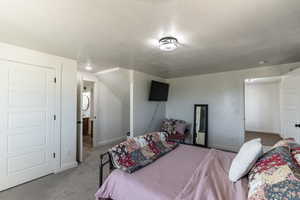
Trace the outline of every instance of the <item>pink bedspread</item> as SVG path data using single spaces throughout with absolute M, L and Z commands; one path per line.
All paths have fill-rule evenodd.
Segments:
M 132 174 L 125 173 L 120 170 L 114 170 L 109 176 L 96 194 L 96 198 L 110 198 L 114 200 L 247 200 L 247 178 L 235 183 L 229 182 L 228 175 L 230 165 L 235 154 L 212 149 L 208 149 L 185 145 L 180 146 L 151 164 Z

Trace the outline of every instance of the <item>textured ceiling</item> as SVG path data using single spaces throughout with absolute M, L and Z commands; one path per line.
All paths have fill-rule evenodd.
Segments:
M 81 68 L 89 61 L 94 67 L 94 71 L 115 67 L 121 67 L 134 69 L 167 78 L 240 69 L 259 66 L 259 61 L 263 60 L 267 61 L 266 65 L 279 64 L 300 61 L 300 0 L 228 0 L 224 1 L 216 0 L 75 0 L 0 0 L 0 41 L 78 60 Z M 171 35 L 177 37 L 182 46 L 173 52 L 162 52 L 157 47 L 157 40 L 162 37 Z

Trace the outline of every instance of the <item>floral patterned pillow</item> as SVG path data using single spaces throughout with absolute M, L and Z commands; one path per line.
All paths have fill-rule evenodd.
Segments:
M 108 150 L 112 158 L 113 163 L 115 167 L 129 173 L 132 173 L 137 170 L 140 169 L 153 162 L 160 157 L 164 155 L 172 150 L 178 146 L 178 144 L 173 142 L 166 142 L 166 133 L 160 132 L 156 132 L 154 133 L 150 133 L 143 136 L 135 137 L 137 138 L 132 138 L 115 146 Z
M 299 173 L 300 169 L 298 165 L 293 161 L 292 155 L 290 151 L 290 143 L 286 143 L 286 142 L 282 140 L 280 144 L 276 144 L 274 148 L 273 148 L 262 156 L 251 170 L 248 176 L 249 180 L 249 187 L 248 200 L 286 200 L 300 200 L 300 178 Z
M 180 134 L 184 134 L 185 130 L 182 130 L 186 128 L 187 124 L 186 122 L 182 120 L 172 119 L 167 119 L 162 122 L 161 131 L 163 131 L 170 135 L 171 134 L 176 134 L 178 131 Z
M 165 120 L 162 122 L 161 131 L 163 131 L 167 133 L 168 134 L 174 134 L 176 133 L 176 129 L 175 124 L 173 120 L 167 120 L 169 119 Z

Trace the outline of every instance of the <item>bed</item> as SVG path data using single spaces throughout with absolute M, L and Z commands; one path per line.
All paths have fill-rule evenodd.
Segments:
M 113 170 L 112 172 L 101 186 L 96 195 L 96 199 L 129 200 L 192 200 L 196 199 L 207 200 L 247 200 L 248 184 L 247 178 L 244 178 L 233 184 L 228 178 L 228 174 L 232 160 L 235 156 L 234 153 L 205 148 L 196 147 L 196 146 L 180 144 L 178 147 L 158 159 L 154 162 L 135 172 L 130 174 L 118 169 Z

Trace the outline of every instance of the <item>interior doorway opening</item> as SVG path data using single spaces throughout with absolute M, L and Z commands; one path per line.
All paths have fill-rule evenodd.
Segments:
M 244 83 L 244 89 L 245 93 L 244 97 L 245 113 L 245 142 L 246 142 L 255 138 L 261 138 L 261 140 L 265 150 L 269 149 L 271 147 L 275 144 L 282 139 L 281 126 L 280 94 L 280 87 L 282 79 L 281 77 L 266 77 L 264 78 L 246 79 Z
M 82 120 L 83 126 L 82 124 L 83 144 L 83 150 L 84 152 L 88 152 L 92 151 L 93 146 L 94 128 L 93 123 L 94 125 L 94 120 L 95 116 L 94 111 L 94 100 L 93 102 L 94 96 L 94 82 L 87 81 L 83 81 L 82 99 L 82 103 L 81 107 L 82 111 Z
M 96 97 L 95 92 L 96 82 L 87 80 L 83 80 L 80 76 L 78 80 L 77 95 L 78 102 L 77 105 L 77 160 L 79 163 L 84 161 L 90 154 L 93 150 L 94 145 L 94 137 L 96 133 L 95 126 L 96 128 L 96 113 L 95 106 L 96 102 L 95 97 Z

